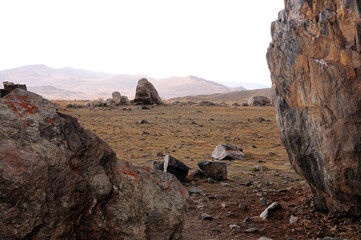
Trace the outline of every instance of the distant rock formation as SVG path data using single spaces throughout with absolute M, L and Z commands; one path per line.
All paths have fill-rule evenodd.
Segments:
M 249 107 L 250 106 L 267 106 L 272 105 L 269 103 L 271 103 L 270 99 L 264 96 L 254 96 L 250 98 L 247 103 Z
M 272 42 L 268 48 L 267 58 L 272 78 L 273 97 L 282 141 L 286 148 L 293 168 L 308 181 L 314 195 L 315 202 L 319 208 L 342 212 L 349 211 L 361 213 L 361 72 L 361 1 L 351 0 L 315 0 L 311 1 L 299 0 L 287 0 L 285 9 L 279 13 L 278 20 L 272 23 Z
M 153 84 L 148 81 L 148 80 L 144 78 L 139 80 L 137 86 L 136 91 L 135 98 L 133 101 L 134 104 L 139 105 L 147 105 L 158 104 L 162 104 L 162 101 L 157 91 L 153 85 Z
M 181 239 L 181 235 L 188 192 L 173 175 L 133 166 L 129 163 L 118 159 L 110 147 L 98 137 L 80 126 L 75 118 L 58 112 L 53 103 L 33 93 L 20 89 L 15 89 L 0 100 L 0 240 L 19 239 Z

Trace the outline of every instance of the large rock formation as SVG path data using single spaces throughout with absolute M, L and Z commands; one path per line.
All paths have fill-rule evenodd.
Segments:
M 137 86 L 136 91 L 135 98 L 133 101 L 134 104 L 148 105 L 157 104 L 162 104 L 162 101 L 157 91 L 153 85 L 154 84 L 150 83 L 147 79 L 144 78 L 139 80 Z
M 272 42 L 268 48 L 267 58 L 272 78 L 275 109 L 277 113 L 277 121 L 281 134 L 282 140 L 287 150 L 293 168 L 307 180 L 314 194 L 317 206 L 334 211 L 354 211 L 361 214 L 361 53 L 361 1 L 357 0 L 287 0 L 285 9 L 279 13 L 279 19 L 272 23 Z
M 127 162 L 117 159 L 116 155 L 108 145 L 95 135 L 82 128 L 75 118 L 56 112 L 54 104 L 38 95 L 17 88 L 0 100 L 0 240 L 15 239 L 180 239 L 188 195 L 187 191 L 173 175 L 133 166 Z

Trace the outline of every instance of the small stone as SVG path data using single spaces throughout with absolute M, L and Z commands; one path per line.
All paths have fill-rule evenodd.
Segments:
M 232 229 L 240 229 L 241 227 L 239 225 L 233 224 L 231 224 L 228 226 Z
M 262 212 L 260 216 L 263 219 L 261 220 L 266 220 L 275 212 L 282 209 L 282 207 L 280 203 L 276 202 L 273 203 Z
M 291 216 L 289 222 L 290 224 L 294 224 L 298 222 L 299 218 L 292 215 Z
M 266 198 L 264 197 L 263 197 L 259 200 L 262 206 L 267 206 L 269 204 Z
M 248 206 L 246 204 L 242 203 L 239 204 L 239 209 L 244 211 L 247 210 L 248 210 Z
M 236 216 L 235 215 L 234 213 L 229 211 L 229 212 L 226 213 L 226 217 L 232 218 Z
M 252 181 L 248 181 L 245 185 L 246 186 L 250 186 L 254 183 Z
M 221 205 L 223 208 L 227 208 L 229 206 L 224 202 L 222 202 Z
M 273 240 L 271 239 L 272 238 L 262 237 L 257 240 Z
M 252 145 L 252 148 L 256 149 L 257 147 L 258 146 Z
M 201 195 L 205 195 L 202 189 L 196 188 L 192 188 L 188 190 L 188 192 L 190 195 L 197 194 Z
M 201 204 L 198 204 L 196 208 L 199 209 L 205 208 L 207 206 L 203 203 L 199 203 Z
M 214 218 L 212 216 L 205 213 L 204 212 L 201 216 L 202 219 L 205 220 L 211 220 Z
M 245 223 L 249 223 L 253 221 L 248 217 L 247 217 L 242 221 Z
M 146 120 L 143 120 L 143 119 L 139 121 L 139 124 L 148 124 L 150 123 Z
M 221 229 L 217 227 L 210 229 L 214 232 L 220 233 L 221 231 Z
M 191 173 L 191 177 L 199 179 L 203 179 L 205 176 L 205 175 L 201 170 L 197 169 L 195 170 Z
M 258 231 L 260 229 L 258 228 L 249 228 L 243 231 L 246 233 L 254 233 Z
M 231 185 L 229 183 L 221 182 L 220 184 L 222 185 L 220 186 L 227 187 Z

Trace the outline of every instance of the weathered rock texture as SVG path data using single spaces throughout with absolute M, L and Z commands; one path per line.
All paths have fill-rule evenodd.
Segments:
M 148 81 L 148 80 L 144 78 L 139 80 L 137 85 L 135 98 L 133 101 L 134 104 L 153 105 L 151 104 L 162 104 L 162 101 L 157 91 L 153 85 L 153 84 Z
M 95 135 L 80 127 L 75 118 L 57 112 L 53 104 L 38 95 L 19 89 L 17 89 L 0 99 L 0 239 L 166 239 L 180 239 L 183 222 L 183 217 L 186 207 L 187 191 L 173 175 L 166 173 L 156 173 L 149 169 L 135 167 L 127 162 L 119 160 L 109 146 Z
M 337 211 L 346 211 L 351 210 L 361 213 L 361 53 L 361 1 L 357 0 L 287 0 L 285 9 L 279 13 L 279 19 L 272 23 L 272 42 L 268 48 L 267 58 L 272 77 L 274 101 L 281 138 L 287 150 L 293 168 L 308 181 L 314 194 L 317 205 L 321 208 Z

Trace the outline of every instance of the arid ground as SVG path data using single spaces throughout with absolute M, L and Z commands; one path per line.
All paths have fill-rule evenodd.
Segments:
M 214 183 L 189 177 L 185 185 L 188 189 L 196 187 L 202 189 L 204 194 L 192 194 L 183 234 L 185 239 L 209 240 L 214 239 L 257 239 L 264 237 L 275 239 L 316 239 L 322 237 L 338 237 L 352 239 L 361 239 L 360 216 L 338 216 L 317 211 L 313 204 L 311 192 L 305 181 L 292 171 L 285 149 L 282 144 L 276 123 L 273 107 L 227 107 L 183 105 L 172 105 L 156 106 L 142 110 L 135 106 L 128 106 L 112 108 L 77 109 L 67 109 L 64 102 L 57 102 L 60 111 L 76 117 L 84 128 L 94 132 L 110 145 L 120 158 L 141 166 L 149 167 L 152 163 L 163 159 L 162 155 L 168 153 L 182 161 L 191 168 L 191 172 L 197 168 L 197 162 L 210 160 L 214 148 L 220 143 L 231 143 L 243 148 L 246 158 L 242 160 L 228 161 L 228 181 Z M 277 200 L 284 208 L 270 219 L 263 222 L 259 216 L 267 206 L 261 204 L 260 200 L 263 196 L 269 204 Z M 202 212 L 211 215 L 213 220 L 201 220 Z M 299 217 L 295 224 L 289 223 L 291 216 Z M 251 227 L 256 227 L 252 233 L 244 232 Z M 140 120 L 146 120 L 149 124 L 139 124 Z

